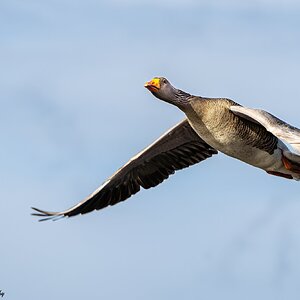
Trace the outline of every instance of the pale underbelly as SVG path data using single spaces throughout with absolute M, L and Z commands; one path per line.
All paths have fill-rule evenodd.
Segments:
M 191 125 L 198 135 L 208 144 L 213 147 L 217 150 L 227 155 L 240 160 L 246 163 L 251 165 L 265 170 L 270 169 L 276 169 L 282 166 L 282 162 L 281 160 L 282 154 L 280 149 L 275 150 L 272 154 L 248 144 L 245 141 L 241 140 L 239 136 L 235 133 L 230 134 L 230 132 L 220 132 L 212 133 L 205 128 L 196 126 L 192 124 Z

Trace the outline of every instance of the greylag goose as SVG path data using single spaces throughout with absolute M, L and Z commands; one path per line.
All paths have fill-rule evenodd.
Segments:
M 94 210 L 98 210 L 125 200 L 139 191 L 141 187 L 147 189 L 158 185 L 176 171 L 200 162 L 221 151 L 225 154 L 261 169 L 272 175 L 290 179 L 300 180 L 300 155 L 289 150 L 285 143 L 289 144 L 296 152 L 300 153 L 300 130 L 288 124 L 265 111 L 243 107 L 239 104 L 229 99 L 223 98 L 206 98 L 192 95 L 173 87 L 165 77 L 156 77 L 145 84 L 146 88 L 156 97 L 177 107 L 185 113 L 186 119 L 180 122 L 164 134 L 152 144 L 132 158 L 103 183 L 100 187 L 78 204 L 64 211 L 58 212 L 51 212 L 33 208 L 36 212 L 32 214 L 43 218 L 42 220 L 59 217 L 69 217 L 90 212 Z

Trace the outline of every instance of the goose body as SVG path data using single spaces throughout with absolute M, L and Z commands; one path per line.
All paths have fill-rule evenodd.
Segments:
M 191 126 L 200 137 L 208 144 L 227 155 L 240 160 L 246 163 L 264 170 L 282 172 L 283 170 L 291 176 L 292 173 L 284 168 L 282 161 L 282 151 L 289 151 L 283 142 L 261 125 L 250 121 L 235 114 L 231 109 L 233 107 L 240 107 L 240 105 L 233 101 L 228 99 L 207 99 L 198 97 L 194 97 L 190 102 L 190 106 L 185 111 L 188 120 Z M 293 174 L 296 179 L 300 178 L 298 174 Z
M 144 85 L 157 98 L 176 106 L 185 113 L 186 118 L 174 126 L 149 146 L 134 156 L 111 176 L 96 190 L 80 202 L 69 209 L 57 212 L 51 212 L 33 208 L 36 212 L 32 214 L 43 218 L 42 220 L 59 217 L 69 217 L 90 212 L 94 210 L 98 210 L 125 200 L 139 191 L 141 187 L 147 189 L 157 185 L 179 170 L 198 163 L 220 152 L 263 170 L 272 175 L 290 179 L 300 180 L 300 154 L 300 130 L 290 125 L 265 111 L 243 107 L 239 104 L 229 99 L 223 98 L 205 98 L 191 95 L 172 86 L 166 78 L 156 77 Z M 296 152 L 291 152 L 285 143 L 289 144 Z

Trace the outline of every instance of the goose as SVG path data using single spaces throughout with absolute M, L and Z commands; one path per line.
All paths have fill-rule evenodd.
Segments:
M 47 211 L 32 207 L 36 211 L 31 214 L 43 218 L 39 220 L 55 219 L 59 217 L 71 217 L 76 215 L 89 213 L 94 210 L 98 210 L 125 200 L 138 192 L 141 188 L 148 189 L 158 185 L 178 170 L 183 169 L 203 161 L 220 152 L 263 170 L 269 174 L 287 179 L 300 180 L 300 130 L 290 125 L 264 110 L 248 108 L 226 98 L 210 98 L 195 96 L 176 88 L 164 77 L 155 77 L 144 85 L 156 98 L 176 106 L 185 114 L 186 118 L 170 129 L 149 146 L 134 156 L 85 199 L 67 210 L 56 212 Z M 288 148 L 286 143 L 290 145 L 294 152 Z

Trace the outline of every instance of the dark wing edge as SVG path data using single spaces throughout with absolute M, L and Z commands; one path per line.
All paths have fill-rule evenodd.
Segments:
M 91 194 L 76 205 L 67 210 L 59 212 L 53 212 L 41 210 L 33 207 L 31 208 L 37 212 L 31 214 L 35 216 L 44 217 L 40 221 L 51 219 L 55 220 L 61 217 L 69 217 L 90 212 L 94 210 L 98 210 L 125 200 L 139 191 L 141 187 L 147 189 L 158 185 L 178 170 L 185 168 L 198 163 L 218 153 L 215 149 L 203 141 L 195 132 L 189 124 L 186 118 L 174 126 L 153 143 L 129 160 L 124 166 L 119 169 Z
M 280 139 L 281 139 L 291 145 L 296 151 L 300 152 L 300 129 L 289 124 L 273 115 L 272 114 L 260 109 L 254 109 L 246 107 L 240 106 L 230 106 L 230 110 L 237 115 L 253 122 L 258 123 L 265 127 L 267 131 L 271 132 L 273 134 Z

